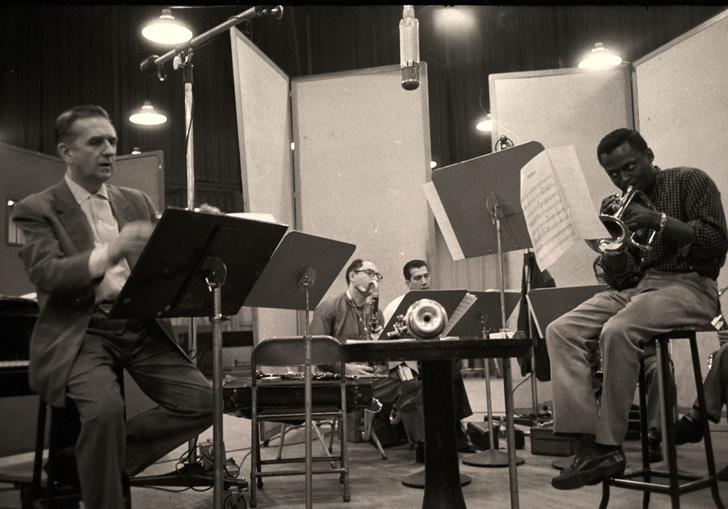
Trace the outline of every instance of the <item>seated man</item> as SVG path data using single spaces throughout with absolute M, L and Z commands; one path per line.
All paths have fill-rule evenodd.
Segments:
M 720 422 L 721 412 L 724 405 L 728 405 L 728 343 L 724 343 L 719 350 L 713 353 L 709 361 L 709 369 L 703 383 L 704 388 L 707 418 L 716 423 Z M 675 428 L 675 444 L 680 445 L 690 442 L 696 443 L 703 439 L 703 426 L 698 409 L 698 403 L 697 398 L 691 410 L 678 421 Z M 718 480 L 728 481 L 728 466 L 717 473 Z M 724 335 L 728 336 L 728 331 L 722 331 Z
M 473 413 L 469 402 L 460 367 L 460 361 L 455 360 L 453 364 L 453 373 L 454 383 L 453 387 L 456 424 L 456 432 L 458 451 L 466 453 L 475 453 L 477 449 L 465 431 L 461 421 Z M 410 291 L 430 289 L 430 274 L 428 264 L 423 260 L 414 259 L 407 262 L 403 268 L 405 284 Z M 405 294 L 392 300 L 384 309 L 384 324 L 388 323 L 402 301 Z M 394 362 L 389 363 L 390 369 L 397 368 L 401 363 L 407 369 L 414 371 L 417 375 L 419 371 L 416 362 L 407 361 L 402 363 Z
M 311 335 L 329 335 L 341 340 L 354 339 L 358 340 L 377 339 L 383 323 L 382 311 L 373 306 L 372 298 L 378 299 L 378 284 L 382 277 L 379 273 L 375 264 L 369 260 L 355 259 L 346 269 L 345 277 L 348 290 L 319 304 L 314 312 L 309 331 Z M 398 411 L 408 436 L 413 443 L 422 443 L 424 439 L 424 422 L 422 415 L 421 391 L 419 380 L 401 381 L 394 370 L 389 370 L 387 363 L 368 364 L 370 363 L 346 363 L 346 376 L 361 376 L 382 375 L 381 379 L 376 380 L 373 384 L 374 397 L 383 403 L 391 403 Z
M 603 253 L 599 261 L 611 289 L 596 295 L 550 324 L 545 334 L 550 357 L 556 433 L 573 435 L 581 440 L 582 446 L 573 463 L 551 481 L 556 489 L 572 489 L 599 482 L 624 470 L 626 461 L 622 447 L 645 344 L 657 334 L 682 327 L 700 325 L 711 320 L 718 312 L 716 280 L 728 249 L 728 236 L 720 195 L 715 184 L 706 173 L 698 169 L 682 167 L 662 170 L 653 164 L 654 154 L 640 134 L 631 129 L 618 129 L 603 137 L 597 149 L 597 158 L 614 184 L 623 192 L 630 186 L 646 194 L 656 209 L 633 202 L 621 217 L 631 232 L 654 228 L 656 237 L 651 249 L 644 251 L 631 246 L 615 253 Z M 589 345 L 600 344 L 603 369 L 603 385 L 600 405 L 592 392 Z M 616 196 L 605 199 L 601 210 L 609 210 Z
M 75 450 L 84 507 L 91 509 L 124 509 L 122 472 L 134 475 L 212 424 L 212 387 L 159 322 L 108 318 L 109 305 L 118 294 L 152 231 L 156 213 L 149 197 L 138 190 L 105 184 L 112 175 L 117 143 L 116 132 L 106 111 L 97 105 L 73 107 L 57 117 L 55 131 L 58 152 L 67 166 L 64 178 L 53 186 L 15 204 L 13 220 L 24 233 L 25 243 L 20 252 L 30 279 L 36 287 L 40 311 L 30 342 L 30 383 L 48 405 L 64 407 L 68 399 L 74 403 L 80 416 L 81 427 Z M 119 368 L 125 368 L 148 396 L 161 405 L 124 422 L 124 403 L 116 376 Z

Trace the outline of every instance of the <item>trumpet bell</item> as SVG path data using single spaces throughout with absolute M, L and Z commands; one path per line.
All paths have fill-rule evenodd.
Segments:
M 434 300 L 426 299 L 421 299 L 414 302 L 408 309 L 405 318 L 405 323 L 408 330 L 415 338 L 433 338 L 442 333 L 447 323 L 447 315 L 442 305 Z
M 657 231 L 653 229 L 642 229 L 634 232 L 629 229 L 622 218 L 629 206 L 634 202 L 652 210 L 657 210 L 645 194 L 632 186 L 629 186 L 625 192 L 614 202 L 611 207 L 598 216 L 612 237 L 600 239 L 590 239 L 586 241 L 588 246 L 595 251 L 604 254 L 618 253 L 626 250 L 630 245 L 645 251 L 651 250 Z

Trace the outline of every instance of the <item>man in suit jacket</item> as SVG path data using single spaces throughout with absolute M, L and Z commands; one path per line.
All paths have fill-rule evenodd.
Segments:
M 82 426 L 75 448 L 83 501 L 86 508 L 124 508 L 122 472 L 133 475 L 212 424 L 212 398 L 210 384 L 157 321 L 144 322 L 134 319 L 109 319 L 107 314 L 151 233 L 156 214 L 149 197 L 141 191 L 105 184 L 112 175 L 117 141 L 116 132 L 104 108 L 90 105 L 73 107 L 58 117 L 55 132 L 58 152 L 67 165 L 63 180 L 46 190 L 28 197 L 15 205 L 13 219 L 26 237 L 21 253 L 29 277 L 37 289 L 40 311 L 30 344 L 30 384 L 52 406 L 63 407 L 69 399 L 77 408 Z M 143 391 L 160 405 L 125 422 L 122 397 L 116 374 L 125 367 Z

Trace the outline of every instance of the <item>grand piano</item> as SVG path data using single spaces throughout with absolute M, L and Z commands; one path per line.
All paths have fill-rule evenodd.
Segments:
M 0 296 L 0 397 L 12 397 L 32 394 L 28 381 L 29 357 L 29 346 L 31 334 L 38 314 L 38 304 L 33 300 L 15 297 Z

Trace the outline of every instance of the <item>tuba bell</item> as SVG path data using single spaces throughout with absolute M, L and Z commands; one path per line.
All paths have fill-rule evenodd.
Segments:
M 613 237 L 586 241 L 588 245 L 594 250 L 602 254 L 610 254 L 622 252 L 631 245 L 645 251 L 650 251 L 657 233 L 656 229 L 644 229 L 632 232 L 621 218 L 630 205 L 634 202 L 652 210 L 657 210 L 646 194 L 630 185 L 622 195 L 617 195 L 617 200 L 612 203 L 608 209 L 599 214 L 599 218 Z

